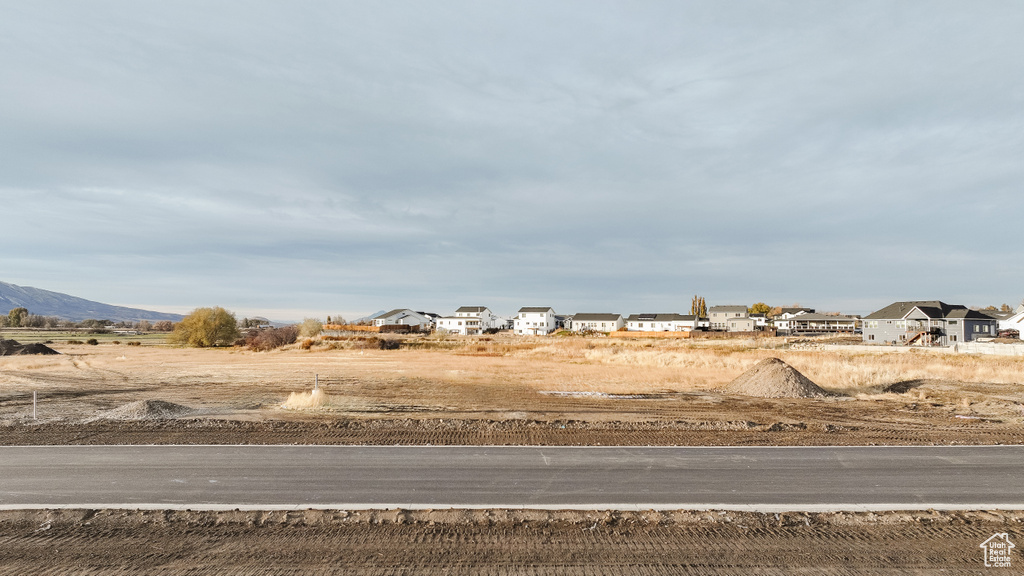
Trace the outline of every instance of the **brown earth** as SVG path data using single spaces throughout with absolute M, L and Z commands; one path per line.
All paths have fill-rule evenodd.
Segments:
M 767 398 L 817 398 L 831 395 L 805 376 L 778 358 L 767 358 L 739 376 L 723 390 L 728 393 Z
M 1014 543 L 1024 534 L 1024 513 L 1013 512 L 757 513 L 724 511 L 598 512 L 507 510 L 229 512 L 46 510 L 0 512 L 0 575 L 49 574 L 159 575 L 216 574 L 240 575 L 349 574 L 359 575 L 420 574 L 650 575 L 655 574 L 978 574 L 986 572 L 981 544 L 996 533 L 1007 533 Z M 1011 556 L 1013 566 L 1024 560 Z
M 581 340 L 561 342 L 528 339 L 503 342 L 464 341 L 449 349 L 294 349 L 263 353 L 234 350 L 190 350 L 143 346 L 58 346 L 61 356 L 0 357 L 0 444 L 128 443 L 222 443 L 648 445 L 1016 444 L 1024 442 L 1024 363 L 1019 360 L 904 354 L 896 356 L 774 350 L 688 347 L 672 343 L 654 347 Z M 728 393 L 728 383 L 766 358 L 778 356 L 836 396 L 821 398 L 760 398 Z M 292 411 L 281 406 L 292 393 L 310 392 L 316 374 L 327 399 L 323 407 Z M 37 420 L 32 419 L 32 391 L 38 392 Z
M 0 357 L 0 444 L 158 444 L 163 443 L 342 444 L 725 445 L 1024 444 L 1024 359 L 951 356 L 932 351 L 875 354 L 796 350 L 778 342 L 613 342 L 596 339 L 408 339 L 391 351 L 368 339 L 341 339 L 266 353 L 237 350 L 184 350 L 157 346 L 53 345 L 63 355 Z M 836 514 L 704 512 L 382 511 L 205 512 L 65 510 L 0 512 L 0 574 L 706 574 L 976 574 L 985 572 L 980 544 L 999 531 L 1020 543 L 1022 514 L 1014 512 Z M 763 360 L 776 356 L 834 396 L 815 398 L 760 398 L 729 392 L 725 386 Z M 308 409 L 284 409 L 282 405 L 302 406 L 318 378 L 323 403 Z M 37 420 L 32 418 L 32 392 L 38 393 Z

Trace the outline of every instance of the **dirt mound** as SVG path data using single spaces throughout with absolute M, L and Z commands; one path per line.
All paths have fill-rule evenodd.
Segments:
M 55 355 L 60 353 L 43 344 L 37 343 L 26 345 L 22 345 L 14 340 L 4 340 L 0 339 L 0 356 L 27 355 Z
M 804 375 L 778 358 L 769 358 L 760 362 L 746 372 L 739 376 L 724 389 L 725 393 L 768 398 L 803 398 L 824 397 L 833 395 L 818 386 Z
M 196 411 L 189 407 L 161 400 L 140 400 L 123 405 L 119 407 L 100 414 L 97 419 L 118 420 L 150 420 L 171 419 L 192 414 Z

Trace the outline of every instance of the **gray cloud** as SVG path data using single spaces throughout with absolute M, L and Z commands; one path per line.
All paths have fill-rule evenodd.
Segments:
M 52 1 L 10 8 L 0 23 L 0 134 L 0 194 L 7 216 L 0 238 L 13 249 L 0 256 L 2 279 L 118 303 L 221 304 L 246 310 L 361 312 L 404 305 L 445 311 L 472 300 L 509 312 L 523 304 L 551 302 L 557 309 L 684 310 L 697 291 L 713 302 L 789 301 L 862 312 L 900 298 L 936 297 L 984 305 L 1019 298 L 1024 273 L 1006 264 L 1021 257 L 1006 216 L 1020 212 L 1024 116 L 1023 10 L 1013 3 L 880 2 L 662 3 L 304 3 L 300 5 Z

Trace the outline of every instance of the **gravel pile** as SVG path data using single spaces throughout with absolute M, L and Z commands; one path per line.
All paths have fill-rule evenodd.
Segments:
M 810 398 L 831 396 L 833 395 L 818 386 L 804 375 L 781 360 L 776 358 L 769 358 L 760 362 L 737 378 L 724 389 L 725 393 L 766 398 Z
M 96 419 L 117 420 L 154 420 L 171 419 L 192 414 L 196 411 L 189 407 L 161 400 L 141 400 L 126 404 L 114 409 L 101 413 Z
M 4 340 L 0 339 L 0 356 L 27 355 L 56 355 L 60 353 L 43 344 L 38 343 L 23 345 L 14 340 Z

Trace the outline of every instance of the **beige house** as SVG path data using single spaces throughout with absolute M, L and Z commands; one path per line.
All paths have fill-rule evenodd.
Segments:
M 753 332 L 755 329 L 756 323 L 755 319 L 747 317 L 736 317 L 725 320 L 726 326 L 726 330 L 729 332 Z
M 714 306 L 708 309 L 708 315 L 710 323 L 711 330 L 728 330 L 727 321 L 735 319 L 748 317 L 748 310 L 746 306 L 732 305 Z

